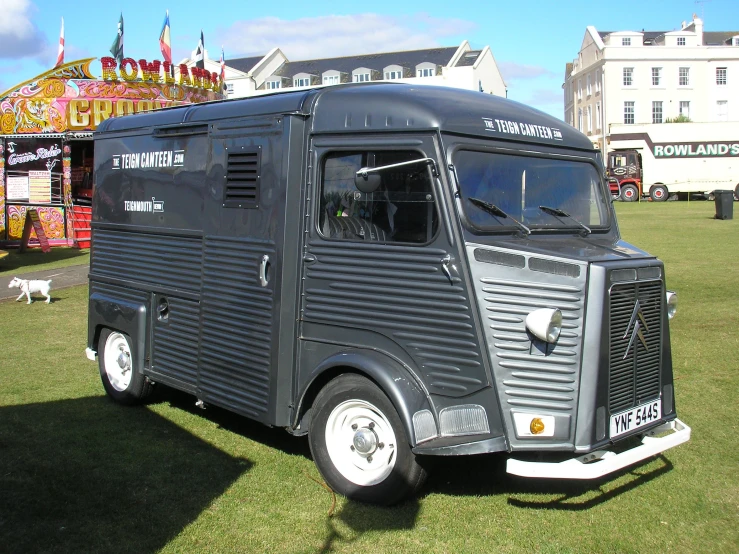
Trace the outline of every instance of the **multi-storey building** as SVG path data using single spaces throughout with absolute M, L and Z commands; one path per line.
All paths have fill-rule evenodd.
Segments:
M 659 124 L 677 119 L 698 122 L 739 121 L 739 31 L 704 32 L 703 21 L 694 15 L 692 21 L 683 23 L 677 31 L 632 31 L 600 32 L 588 25 L 577 59 L 567 64 L 563 88 L 565 121 L 590 136 L 595 146 L 607 151 L 609 130 L 611 124 Z
M 289 61 L 278 47 L 263 56 L 225 60 L 225 69 L 228 97 L 245 97 L 280 89 L 339 84 L 351 82 L 383 81 L 396 81 L 447 86 L 481 91 L 506 97 L 506 86 L 489 46 L 479 50 L 473 50 L 466 40 L 457 47 L 441 47 L 428 49 L 298 61 Z M 219 61 L 208 59 L 206 50 L 205 67 L 210 71 L 220 72 Z M 184 61 L 189 65 L 194 65 L 194 52 L 192 58 Z

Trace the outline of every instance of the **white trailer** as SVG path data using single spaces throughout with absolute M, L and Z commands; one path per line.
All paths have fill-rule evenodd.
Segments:
M 729 122 L 695 123 L 694 122 L 636 125 L 615 124 L 610 126 L 608 169 L 612 193 L 619 194 L 626 200 L 635 200 L 638 194 L 648 194 L 656 201 L 666 200 L 671 193 L 710 193 L 715 190 L 732 190 L 739 198 L 739 123 Z

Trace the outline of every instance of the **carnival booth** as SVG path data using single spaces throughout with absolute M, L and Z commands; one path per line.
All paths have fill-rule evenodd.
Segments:
M 50 245 L 89 247 L 94 146 L 92 138 L 96 128 L 104 119 L 177 105 L 189 104 L 222 98 L 222 85 L 217 74 L 181 65 L 175 69 L 171 64 L 124 58 L 119 66 L 115 59 L 104 57 L 100 59 L 103 76 L 101 80 L 90 73 L 90 66 L 96 58 L 80 60 L 64 64 L 0 94 L 0 190 L 0 246 L 21 245 L 24 228 L 32 218 Z M 31 230 L 31 241 L 37 241 L 36 233 Z

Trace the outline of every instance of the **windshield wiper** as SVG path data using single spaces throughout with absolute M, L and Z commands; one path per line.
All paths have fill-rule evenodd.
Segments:
M 526 235 L 530 235 L 531 230 L 525 225 L 506 213 L 494 204 L 485 201 L 474 197 L 469 197 L 468 199 L 472 204 L 497 217 L 506 218 L 510 219 L 523 230 Z
M 576 223 L 586 231 L 586 235 L 592 233 L 591 229 L 566 212 L 559 209 L 546 206 L 539 206 L 539 209 L 548 214 L 558 217 L 565 217 L 570 219 Z

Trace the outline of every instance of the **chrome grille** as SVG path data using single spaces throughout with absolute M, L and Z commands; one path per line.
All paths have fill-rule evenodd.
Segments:
M 609 407 L 611 414 L 636 406 L 658 396 L 660 392 L 661 332 L 662 303 L 664 296 L 662 281 L 647 281 L 614 284 L 610 292 L 610 362 L 609 385 Z

